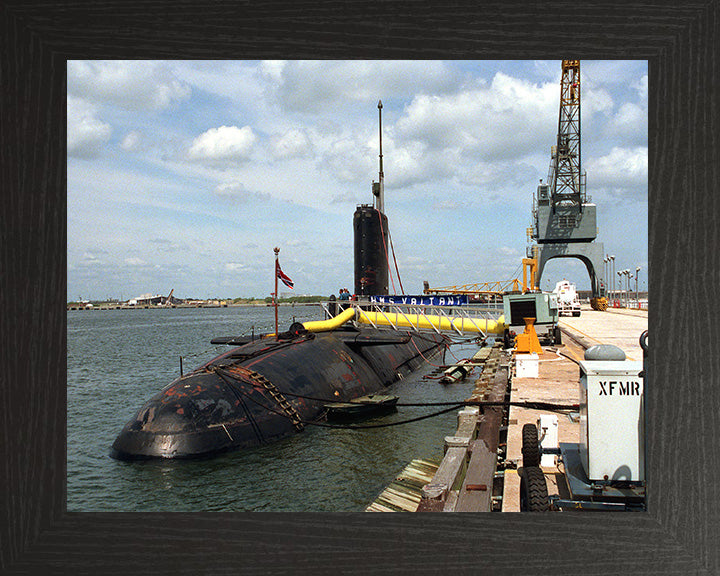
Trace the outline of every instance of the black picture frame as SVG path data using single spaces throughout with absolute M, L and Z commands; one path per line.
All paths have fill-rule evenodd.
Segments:
M 720 501 L 713 484 L 720 459 L 717 333 L 713 310 L 720 269 L 717 258 L 720 155 L 718 110 L 720 14 L 719 0 L 657 1 L 467 2 L 286 2 L 108 1 L 101 2 L 5 0 L 0 8 L 0 190 L 0 302 L 0 573 L 7 574 L 392 574 L 507 574 L 523 568 L 537 574 L 720 574 Z M 68 59 L 143 58 L 231 58 L 522 59 L 526 58 L 647 59 L 649 63 L 649 217 L 651 354 L 647 371 L 648 513 L 468 514 L 286 514 L 67 513 L 65 504 L 66 330 L 66 279 L 65 64 Z

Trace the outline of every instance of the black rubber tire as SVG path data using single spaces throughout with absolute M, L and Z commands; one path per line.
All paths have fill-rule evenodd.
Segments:
M 522 429 L 522 445 L 523 467 L 538 467 L 540 464 L 540 450 L 537 427 L 533 424 L 525 424 Z
M 521 512 L 541 512 L 550 510 L 550 505 L 546 481 L 543 471 L 538 467 L 523 467 L 521 478 L 520 493 L 520 508 Z
M 561 345 L 562 343 L 562 333 L 560 327 L 556 325 L 553 330 L 553 340 L 555 345 Z

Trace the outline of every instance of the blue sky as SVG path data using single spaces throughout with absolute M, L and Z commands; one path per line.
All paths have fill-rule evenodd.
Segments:
M 405 293 L 421 293 L 423 279 L 435 286 L 506 280 L 520 275 L 535 188 L 546 177 L 557 130 L 561 71 L 559 61 L 68 61 L 68 216 L 68 299 L 130 298 L 145 293 L 174 294 L 181 298 L 266 297 L 273 289 L 274 246 L 279 246 L 282 269 L 295 281 L 295 294 L 337 294 L 338 287 L 353 287 L 352 215 L 358 203 L 372 203 L 371 182 L 378 179 L 378 99 L 383 101 L 383 143 L 386 213 Z M 598 206 L 599 240 L 616 259 L 616 269 L 641 267 L 639 289 L 647 289 L 648 250 L 647 137 L 648 70 L 646 61 L 582 61 L 582 164 L 587 173 L 587 192 Z M 584 266 L 570 258 L 548 263 L 540 287 L 550 290 L 563 277 L 586 289 L 590 286 Z

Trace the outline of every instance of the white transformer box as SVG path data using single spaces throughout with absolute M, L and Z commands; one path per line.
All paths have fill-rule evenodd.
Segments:
M 555 453 L 542 453 L 541 458 L 540 467 L 556 467 L 556 454 L 559 447 L 558 440 L 558 417 L 555 415 L 541 415 L 536 423 L 539 430 L 540 442 L 543 449 L 553 449 Z
M 515 376 L 518 378 L 538 378 L 539 372 L 539 357 L 537 353 L 526 354 L 515 354 L 516 370 Z
M 640 482 L 645 480 L 644 459 L 644 381 L 639 375 L 643 368 L 642 361 L 580 361 L 580 458 L 588 478 L 592 481 L 623 481 Z

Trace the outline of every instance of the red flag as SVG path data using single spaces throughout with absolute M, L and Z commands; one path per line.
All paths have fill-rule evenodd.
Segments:
M 278 261 L 276 261 L 276 274 L 279 279 L 288 287 L 292 290 L 294 287 L 294 283 L 281 269 Z

